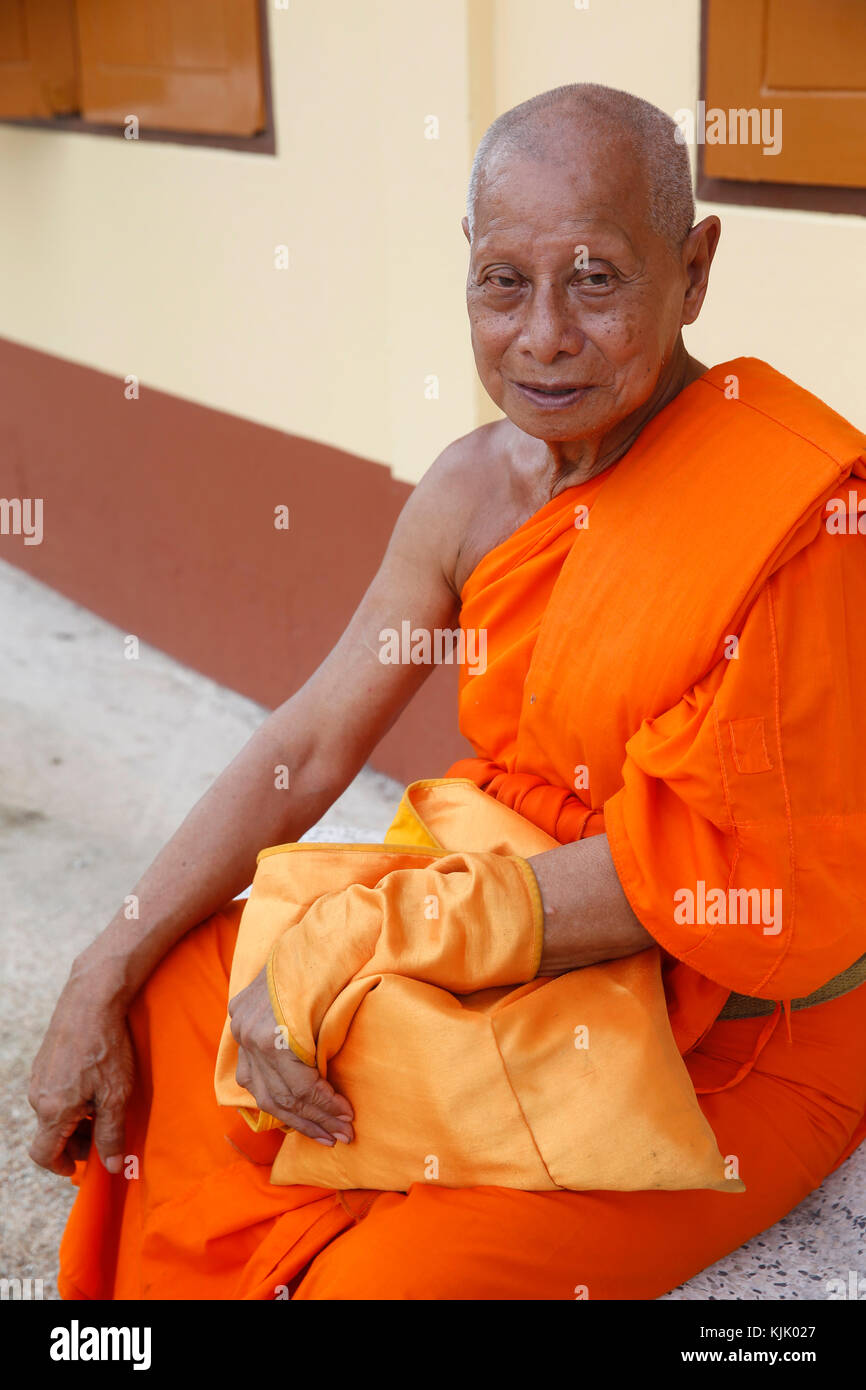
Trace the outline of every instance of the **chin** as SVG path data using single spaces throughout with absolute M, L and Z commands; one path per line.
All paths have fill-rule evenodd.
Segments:
M 607 422 L 593 411 L 576 409 L 563 414 L 560 419 L 553 418 L 548 413 L 523 409 L 512 412 L 506 412 L 514 424 L 525 433 L 546 442 L 565 442 L 593 436 L 605 428 Z

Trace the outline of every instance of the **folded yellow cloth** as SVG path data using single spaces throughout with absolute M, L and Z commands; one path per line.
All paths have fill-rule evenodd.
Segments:
M 296 844 L 263 850 L 240 927 L 230 980 L 230 997 L 249 984 L 267 963 L 271 1004 L 289 1045 L 349 1099 L 355 1111 L 354 1143 L 327 1148 L 288 1130 L 272 1169 L 273 1182 L 403 1191 L 418 1180 L 454 1187 L 490 1184 L 531 1190 L 689 1188 L 743 1191 L 743 1183 L 725 1176 L 724 1163 L 670 1031 L 657 949 L 552 978 L 536 979 L 544 927 L 539 890 L 526 857 L 557 846 L 553 838 L 464 779 L 431 779 L 409 785 L 383 845 Z M 217 1061 L 216 1092 L 220 1104 L 237 1106 L 255 1128 L 284 1127 L 258 1111 L 253 1097 L 235 1082 L 237 1050 L 227 1019 Z
M 364 994 L 392 975 L 419 981 L 462 995 L 493 987 L 523 983 L 536 977 L 541 955 L 543 919 L 538 887 L 530 866 L 522 858 L 491 853 L 437 853 L 366 850 L 348 852 L 338 851 L 340 873 L 350 872 L 355 880 L 339 892 L 323 892 L 291 931 L 285 931 L 275 942 L 268 964 L 268 984 L 275 1015 L 288 1031 L 288 1043 L 305 1063 L 316 1065 L 318 1035 L 329 1010 L 329 1048 L 335 1043 L 335 1008 L 347 1030 Z M 337 1005 L 338 997 L 354 981 L 350 1007 Z M 330 857 L 316 867 L 333 881 Z

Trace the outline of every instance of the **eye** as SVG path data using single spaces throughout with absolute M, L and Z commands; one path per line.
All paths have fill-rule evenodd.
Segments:
M 589 272 L 578 278 L 578 283 L 582 286 L 590 288 L 605 289 L 612 285 L 614 277 L 608 272 L 599 271 L 597 272 Z
M 519 285 L 520 281 L 519 277 L 513 272 L 503 270 L 491 272 L 487 277 L 486 283 L 492 284 L 496 289 L 509 290 L 515 288 Z

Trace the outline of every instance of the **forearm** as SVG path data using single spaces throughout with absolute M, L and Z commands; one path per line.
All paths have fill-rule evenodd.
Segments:
M 602 834 L 539 854 L 528 860 L 539 886 L 544 913 L 544 934 L 539 975 L 557 975 L 573 969 L 632 954 L 656 944 L 632 911 L 615 871 L 606 836 Z
M 326 812 L 352 775 L 347 772 L 344 782 L 336 765 L 324 774 L 314 754 L 294 731 L 291 701 L 270 716 L 192 810 L 131 891 L 137 916 L 128 917 L 121 907 L 103 932 L 74 963 L 72 975 L 94 980 L 111 993 L 130 1000 L 166 953 L 184 934 L 243 890 L 254 876 L 257 852 L 266 845 L 296 841 Z M 276 786 L 278 765 L 289 768 L 289 787 Z

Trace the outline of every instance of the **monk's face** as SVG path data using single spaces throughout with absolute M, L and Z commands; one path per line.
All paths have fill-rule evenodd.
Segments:
M 634 155 L 610 133 L 603 137 L 571 136 L 568 148 L 538 157 L 505 152 L 493 155 L 477 200 L 466 295 L 476 364 L 485 389 L 508 417 L 526 433 L 548 441 L 601 438 L 644 406 L 669 371 L 682 324 L 696 317 L 700 304 L 690 303 L 691 278 L 683 256 L 649 225 L 647 182 Z

